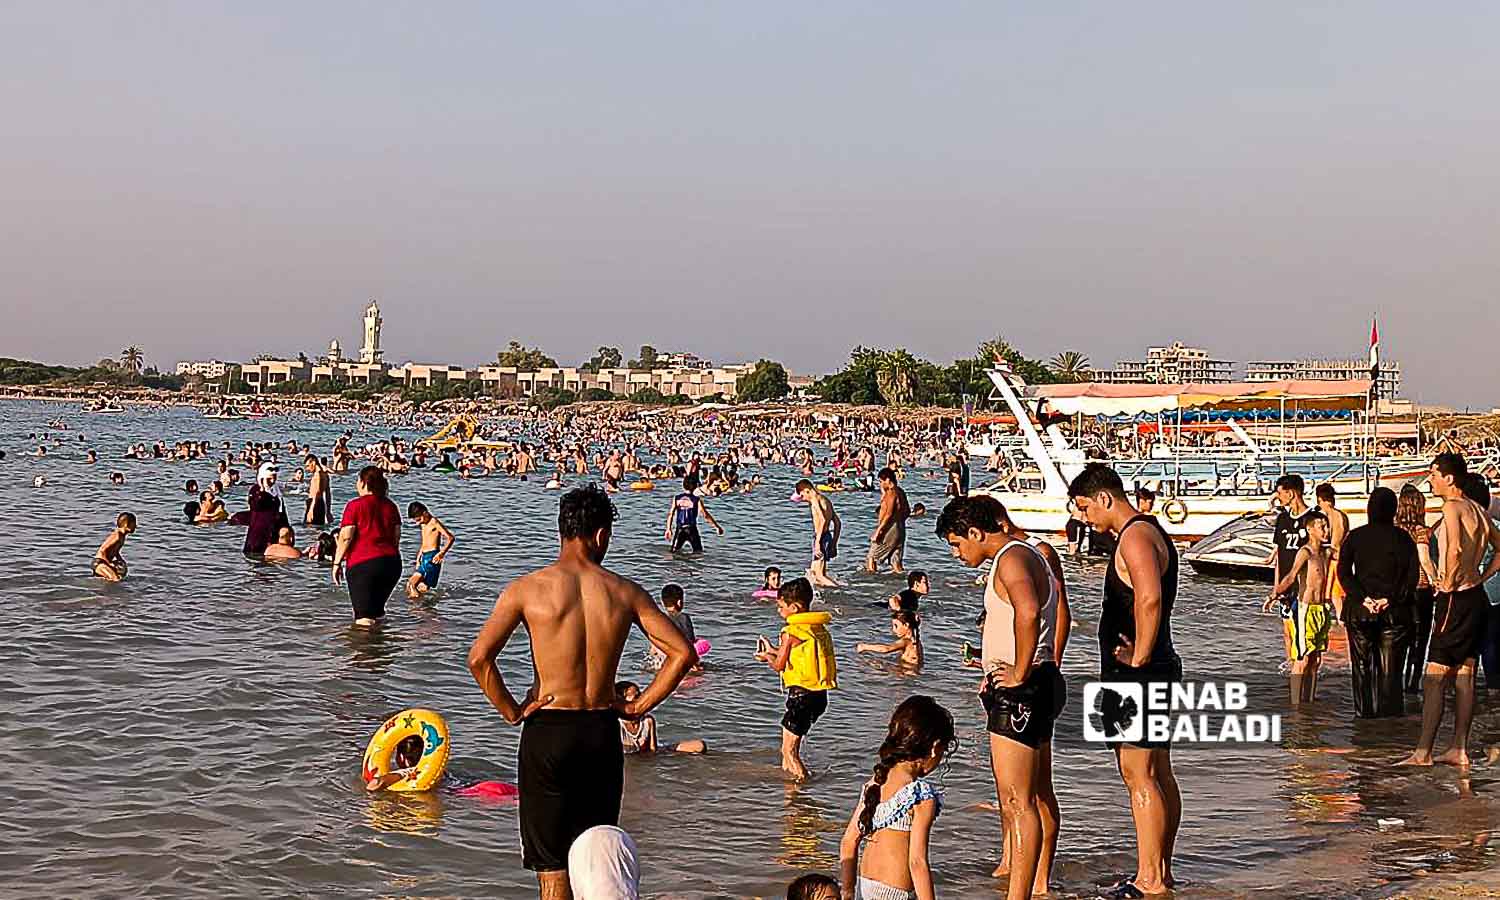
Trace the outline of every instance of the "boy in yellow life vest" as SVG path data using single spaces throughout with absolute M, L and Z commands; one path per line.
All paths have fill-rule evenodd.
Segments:
M 786 693 L 786 712 L 782 720 L 782 768 L 797 781 L 806 781 L 809 773 L 800 756 L 801 742 L 816 721 L 827 710 L 828 692 L 837 687 L 837 667 L 831 636 L 826 626 L 832 616 L 826 612 L 808 612 L 813 593 L 811 583 L 805 578 L 796 578 L 782 584 L 778 590 L 777 610 L 786 623 L 776 647 L 763 637 L 759 638 L 759 648 L 755 658 L 766 663 L 780 674 Z

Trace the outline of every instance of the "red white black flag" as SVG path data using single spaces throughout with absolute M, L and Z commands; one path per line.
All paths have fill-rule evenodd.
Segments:
M 1370 377 L 1372 381 L 1371 392 L 1378 394 L 1378 386 L 1380 375 L 1378 317 L 1374 317 L 1372 321 L 1372 326 L 1370 336 L 1369 359 L 1370 365 Z

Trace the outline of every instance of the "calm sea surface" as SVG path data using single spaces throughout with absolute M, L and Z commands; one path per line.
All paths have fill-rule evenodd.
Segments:
M 348 599 L 317 563 L 253 563 L 241 556 L 242 529 L 182 524 L 183 481 L 212 479 L 214 464 L 120 459 L 130 441 L 303 439 L 325 453 L 342 427 L 275 418 L 252 423 L 207 421 L 186 410 L 88 416 L 62 404 L 0 404 L 0 549 L 0 755 L 6 769 L 0 895 L 74 897 L 521 897 L 535 893 L 532 877 L 520 868 L 515 808 L 444 794 L 367 796 L 359 781 L 360 758 L 371 732 L 389 714 L 412 705 L 438 709 L 451 725 L 456 780 L 513 780 L 518 733 L 493 712 L 465 669 L 465 652 L 505 582 L 553 558 L 556 497 L 535 480 L 462 479 L 420 471 L 392 481 L 394 501 L 422 500 L 458 534 L 436 599 L 417 606 L 393 597 L 384 630 L 370 636 L 350 630 Z M 794 473 L 773 468 L 756 494 L 709 501 L 728 536 L 705 535 L 708 553 L 696 559 L 673 557 L 660 541 L 669 493 L 622 494 L 609 563 L 655 593 L 668 580 L 683 583 L 699 636 L 713 641 L 706 675 L 689 680 L 656 714 L 664 739 L 705 738 L 708 756 L 628 760 L 623 824 L 639 842 L 648 897 L 781 897 L 789 880 L 807 869 L 837 873 L 837 843 L 896 703 L 913 692 L 933 694 L 956 714 L 964 746 L 938 776 L 947 794 L 931 847 L 941 895 L 995 896 L 999 832 L 974 674 L 959 665 L 960 642 L 973 639 L 981 592 L 931 532 L 931 520 L 912 522 L 907 564 L 932 572 L 933 592 L 923 615 L 928 667 L 915 677 L 852 652 L 855 641 L 885 638 L 888 619 L 873 605 L 905 583 L 856 573 L 874 517 L 874 495 L 834 495 L 847 535 L 833 572 L 853 584 L 825 595 L 840 653 L 840 689 L 806 745 L 814 781 L 796 788 L 781 779 L 776 751 L 782 703 L 775 674 L 751 659 L 756 635 L 777 633 L 774 608 L 750 598 L 768 564 L 795 574 L 808 562 L 808 510 L 787 500 Z M 1283 747 L 1243 745 L 1174 753 L 1187 808 L 1177 854 L 1184 896 L 1380 896 L 1426 871 L 1474 871 L 1493 865 L 1494 770 L 1398 772 L 1386 766 L 1414 743 L 1418 717 L 1352 725 L 1345 654 L 1338 645 L 1317 706 L 1286 720 Z M 1058 869 L 1060 892 L 1075 895 L 1135 865 L 1128 803 L 1108 752 L 1070 744 L 1057 748 L 1056 781 L 1064 818 Z M 1258 613 L 1262 585 L 1197 579 L 1185 571 L 1174 628 L 1190 677 L 1274 676 L 1283 654 L 1276 619 Z M 1097 669 L 1095 637 L 1102 564 L 1067 562 L 1077 628 L 1063 668 L 1075 685 Z M 120 509 L 141 521 L 125 550 L 131 577 L 113 586 L 88 576 L 89 559 Z M 61 448 L 38 460 L 27 436 L 61 415 L 71 427 Z M 530 670 L 522 632 L 502 656 L 503 672 L 518 695 Z M 911 500 L 940 509 L 942 482 L 909 474 Z M 1486 702 L 1475 724 L 1476 747 L 1495 737 L 1498 716 Z M 639 678 L 646 643 L 633 636 L 622 674 Z M 354 496 L 353 476 L 335 476 L 335 509 Z M 1077 704 L 1066 710 L 1058 732 L 1080 730 Z M 1380 832 L 1380 817 L 1404 818 L 1404 829 Z M 402 540 L 409 567 L 416 534 L 408 527 Z M 230 512 L 243 508 L 244 487 L 230 494 Z M 84 448 L 99 450 L 99 464 L 85 465 Z M 109 484 L 110 470 L 125 472 L 124 487 Z M 390 431 L 360 431 L 358 445 Z

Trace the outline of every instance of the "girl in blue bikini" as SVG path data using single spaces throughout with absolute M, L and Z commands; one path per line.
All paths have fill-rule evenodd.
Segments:
M 916 694 L 899 705 L 893 715 L 870 782 L 866 785 L 861 804 L 856 808 L 840 844 L 842 895 L 863 900 L 933 900 L 935 893 L 927 857 L 930 829 L 941 808 L 941 794 L 926 778 L 956 746 L 952 714 L 930 697 Z M 860 845 L 867 844 L 861 857 Z

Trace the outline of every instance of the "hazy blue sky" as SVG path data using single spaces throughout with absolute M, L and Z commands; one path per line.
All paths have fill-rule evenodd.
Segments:
M 8 0 L 0 9 L 0 355 L 84 362 L 137 342 L 163 368 L 181 358 L 321 351 L 330 336 L 354 349 L 365 299 L 381 300 L 391 359 L 475 364 L 515 337 L 575 364 L 600 343 L 694 349 L 724 361 L 770 355 L 805 373 L 835 369 L 853 344 L 899 345 L 944 362 L 999 332 L 1036 357 L 1075 347 L 1100 365 L 1177 337 L 1232 359 L 1365 353 L 1371 312 L 1379 312 L 1386 354 L 1405 363 L 1409 392 L 1428 402 L 1500 403 L 1496 266 L 1500 266 L 1500 4 L 1351 2 L 739 3 L 87 3 Z

